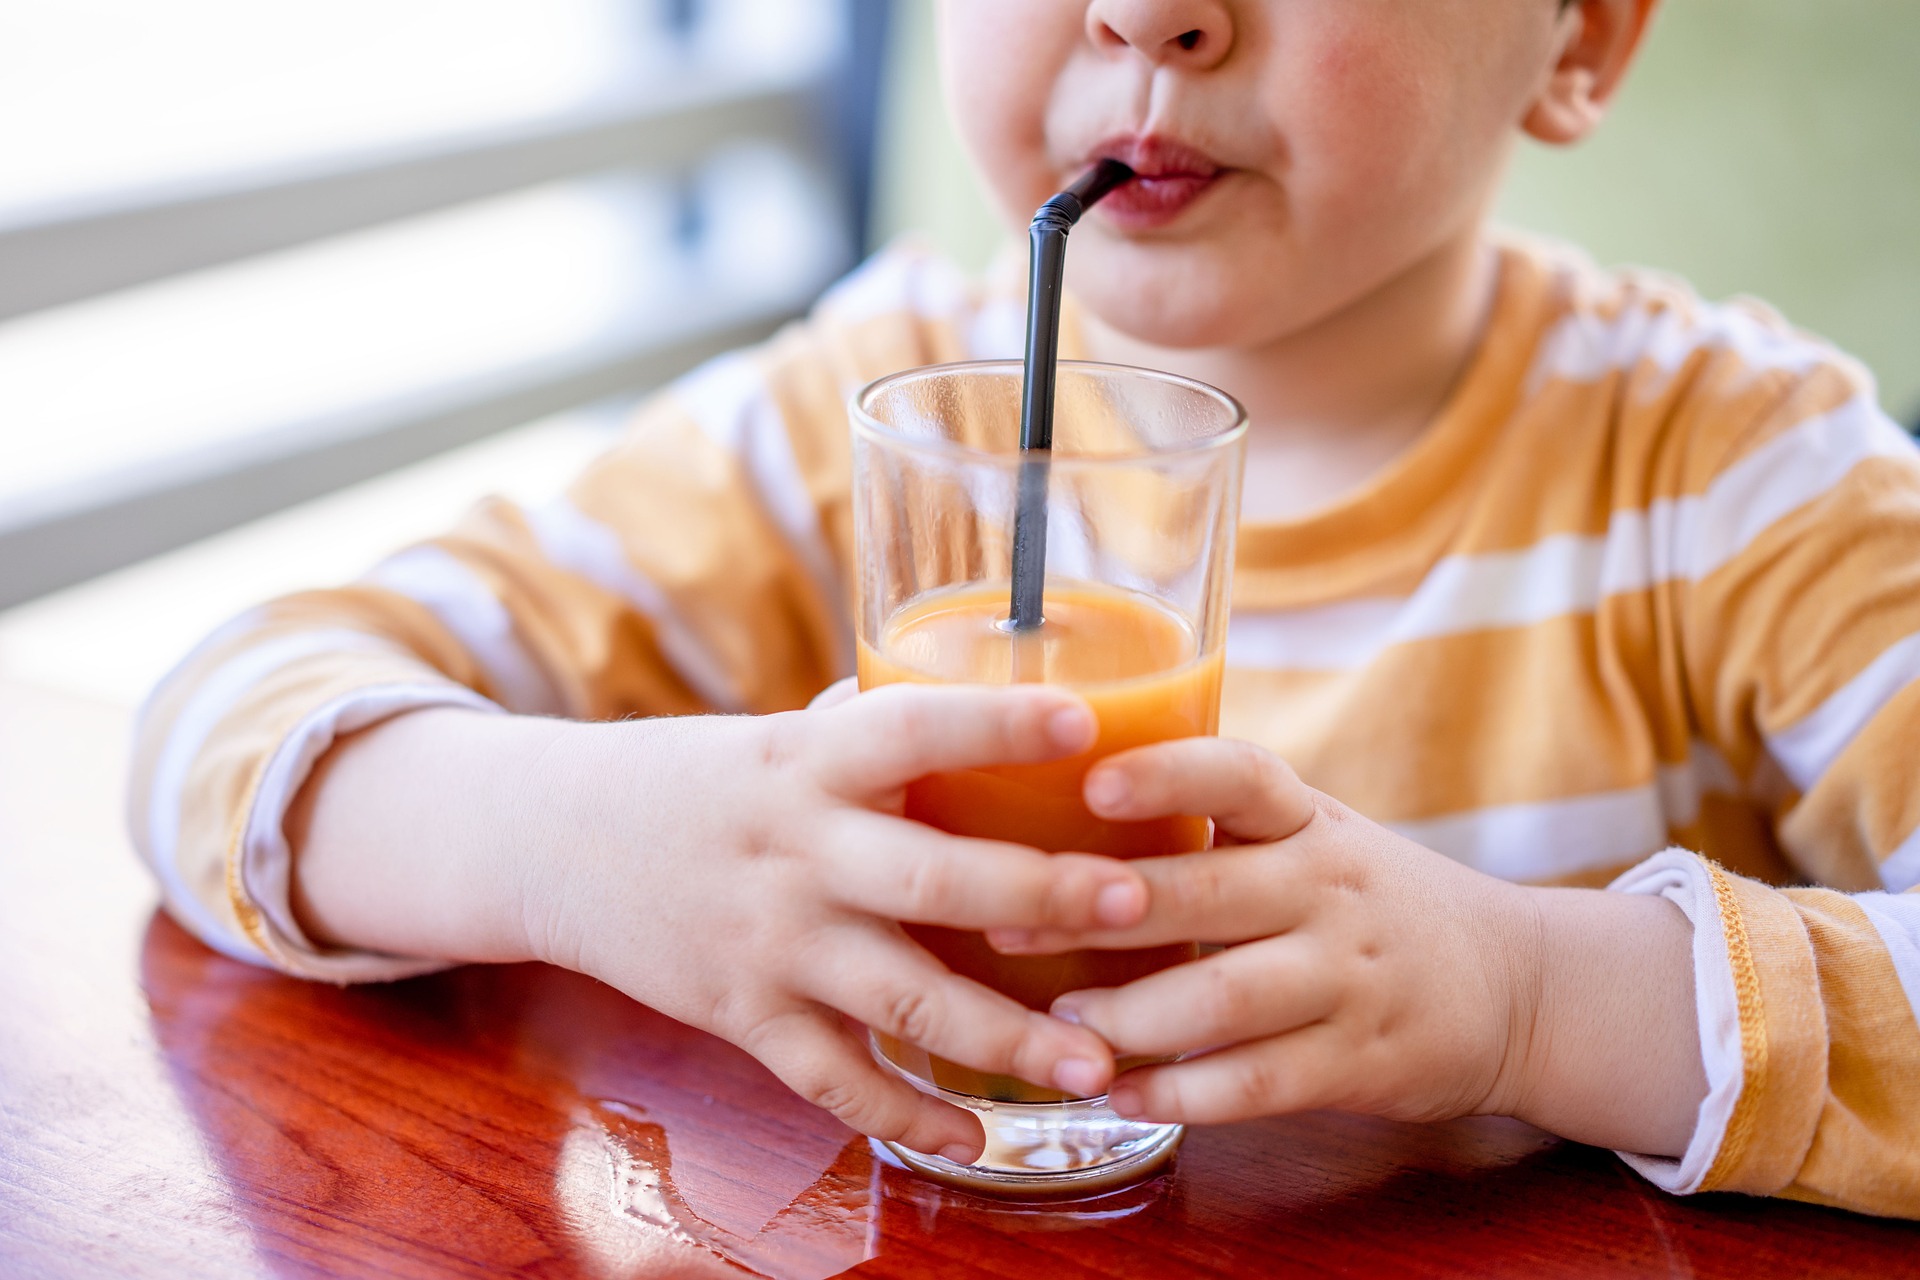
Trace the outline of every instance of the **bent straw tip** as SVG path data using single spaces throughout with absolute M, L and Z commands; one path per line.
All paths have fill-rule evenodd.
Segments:
M 1099 161 L 1065 189 L 1045 202 L 1035 214 L 1035 225 L 1050 225 L 1064 232 L 1077 224 L 1087 209 L 1135 176 L 1135 171 L 1119 160 L 1106 158 Z
M 1084 207 L 1090 207 L 1118 187 L 1133 179 L 1136 173 L 1131 167 L 1116 159 L 1104 157 L 1067 188 L 1067 193 L 1073 195 Z

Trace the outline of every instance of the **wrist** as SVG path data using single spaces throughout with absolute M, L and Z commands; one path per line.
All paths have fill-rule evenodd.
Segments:
M 340 741 L 319 761 L 288 814 L 287 833 L 293 853 L 293 908 L 303 929 L 319 945 L 455 961 L 514 961 L 534 958 L 523 897 L 525 867 L 541 848 L 525 827 L 526 809 L 517 798 L 562 722 L 431 708 L 400 715 Z
M 1693 996 L 1691 926 L 1680 909 L 1662 899 L 1587 889 L 1526 889 L 1537 924 L 1530 995 L 1515 1003 L 1526 1011 L 1508 1048 L 1512 1063 L 1499 1111 L 1573 1140 L 1649 1155 L 1678 1156 L 1688 1146 L 1705 1086 Z
M 555 942 L 548 897 L 572 850 L 564 837 L 564 816 L 581 808 L 582 771 L 581 748 L 592 727 L 571 721 L 531 717 L 504 717 L 467 740 L 449 759 L 464 771 L 456 787 L 464 795 L 466 854 L 448 877 L 458 888 L 453 920 L 476 953 L 464 958 L 492 962 L 552 961 Z
M 1495 947 L 1488 963 L 1497 997 L 1494 1005 L 1504 1014 L 1493 1041 L 1498 1058 L 1493 1084 L 1480 1113 L 1521 1116 L 1536 1087 L 1540 1040 L 1546 1029 L 1541 1009 L 1546 999 L 1547 924 L 1538 890 L 1502 881 L 1497 883 L 1492 926 L 1484 931 Z
M 603 928 L 592 908 L 606 899 L 625 837 L 641 842 L 645 835 L 617 811 L 636 787 L 625 773 L 646 774 L 644 722 L 609 724 L 554 722 L 556 730 L 527 755 L 508 803 L 512 811 L 496 829 L 503 839 L 487 859 L 502 870 L 497 901 L 513 903 L 512 918 L 498 921 L 502 930 L 512 929 L 529 959 L 591 974 L 594 936 Z
M 728 842 L 728 825 L 740 822 L 738 804 L 725 799 L 725 780 L 747 768 L 764 738 L 766 717 L 684 716 L 599 724 L 566 723 L 531 762 L 515 803 L 526 845 L 503 853 L 514 870 L 518 928 L 531 958 L 582 972 L 619 986 L 630 977 L 632 956 L 646 950 L 646 935 L 659 932 L 660 922 L 647 916 L 669 896 L 661 878 L 684 875 L 690 865 L 682 854 L 700 863 Z

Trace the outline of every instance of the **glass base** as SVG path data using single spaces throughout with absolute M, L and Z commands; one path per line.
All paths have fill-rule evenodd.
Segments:
M 1107 1106 L 1105 1097 L 1052 1103 L 1001 1102 L 942 1089 L 903 1071 L 875 1050 L 880 1061 L 922 1091 L 978 1115 L 986 1136 L 984 1152 L 974 1164 L 961 1165 L 939 1156 L 914 1151 L 890 1142 L 882 1144 L 906 1167 L 934 1180 L 969 1191 L 1023 1198 L 1078 1198 L 1101 1194 L 1154 1175 L 1172 1158 L 1184 1135 L 1184 1125 L 1141 1122 L 1120 1117 Z

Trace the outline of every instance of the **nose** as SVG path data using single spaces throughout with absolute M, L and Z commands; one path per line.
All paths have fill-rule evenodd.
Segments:
M 1131 49 L 1156 66 L 1168 66 L 1197 71 L 1209 70 L 1224 61 L 1235 39 L 1232 17 L 1225 0 L 1092 0 L 1087 10 L 1087 33 L 1096 48 L 1105 53 Z

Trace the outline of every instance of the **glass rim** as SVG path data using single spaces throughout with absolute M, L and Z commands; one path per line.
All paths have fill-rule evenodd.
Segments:
M 1195 456 L 1232 447 L 1247 435 L 1250 418 L 1244 406 L 1232 395 L 1198 379 L 1139 366 L 1084 360 L 1059 360 L 1057 369 L 1142 378 L 1187 389 L 1219 404 L 1228 412 L 1229 424 L 1217 433 L 1174 445 L 1100 454 L 1063 454 L 1052 450 L 1049 459 L 1051 467 L 1067 469 L 1124 466 Z M 848 404 L 854 432 L 888 446 L 949 458 L 1017 467 L 1022 461 L 1021 450 L 991 451 L 948 439 L 913 435 L 880 421 L 867 407 L 869 401 L 895 384 L 955 374 L 989 372 L 1024 377 L 1024 361 L 1004 358 L 937 363 L 900 370 L 871 381 L 854 393 Z

